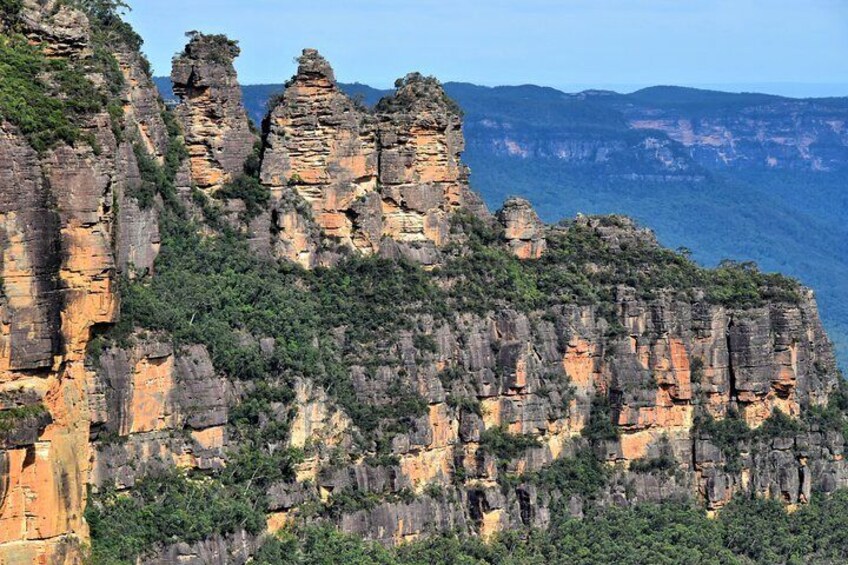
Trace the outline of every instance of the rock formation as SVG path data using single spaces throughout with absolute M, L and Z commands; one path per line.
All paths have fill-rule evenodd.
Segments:
M 88 401 L 90 406 L 93 444 L 95 451 L 90 481 L 91 485 L 113 484 L 120 488 L 131 488 L 137 479 L 173 467 L 208 469 L 222 468 L 224 461 L 224 451 L 227 443 L 228 383 L 215 373 L 205 347 L 193 346 L 176 354 L 171 344 L 153 342 L 139 343 L 130 349 L 109 349 L 99 358 L 96 378 L 92 379 Z M 100 441 L 104 437 L 111 440 L 116 437 L 122 441 Z
M 152 270 L 159 243 L 157 218 L 151 209 L 142 210 L 133 195 L 140 179 L 132 141 L 137 141 L 156 159 L 164 158 L 168 138 L 157 92 L 137 50 L 119 39 L 112 46 L 124 82 L 115 101 L 122 114 L 111 117 L 106 107 L 86 116 L 80 127 L 89 141 L 56 146 L 40 154 L 31 149 L 18 129 L 6 121 L 0 125 L 0 159 L 3 163 L 0 184 L 0 240 L 3 250 L 0 266 L 3 282 L 0 380 L 3 414 L 23 423 L 30 437 L 13 436 L 3 443 L 3 487 L 0 499 L 0 561 L 9 563 L 78 562 L 80 545 L 89 534 L 83 518 L 90 461 L 87 383 L 93 374 L 85 364 L 87 347 L 96 328 L 114 322 L 119 311 L 115 271 Z M 19 19 L 19 30 L 40 43 L 46 56 L 85 62 L 93 56 L 92 33 L 86 14 L 60 3 L 25 0 Z M 91 76 L 92 84 L 106 84 L 103 76 Z
M 236 176 L 241 173 L 246 159 L 252 151 L 256 138 L 250 127 L 250 122 L 242 104 L 242 96 L 233 62 L 240 52 L 237 43 L 219 35 L 208 35 L 192 32 L 183 53 L 175 57 L 171 76 L 175 93 L 183 102 L 176 108 L 176 113 L 183 127 L 189 157 L 192 182 L 202 191 L 211 195 Z
M 299 60 L 298 70 L 266 121 L 266 147 L 263 161 L 262 180 L 278 196 L 288 190 L 293 190 L 310 204 L 316 222 L 327 236 L 342 240 L 352 246 L 355 238 L 359 249 L 372 252 L 378 248 L 382 231 L 382 224 L 378 215 L 376 226 L 355 226 L 355 209 L 365 207 L 377 188 L 377 161 L 375 120 L 338 89 L 331 66 L 315 50 L 305 50 Z
M 528 201 L 520 198 L 511 198 L 505 202 L 503 207 L 498 213 L 498 219 L 504 227 L 504 236 L 512 252 L 521 259 L 537 259 L 542 256 L 546 248 L 546 242 L 544 234 L 544 226 Z
M 443 245 L 449 240 L 449 215 L 462 207 L 486 215 L 482 202 L 468 187 L 468 172 L 459 157 L 464 147 L 459 112 L 435 80 L 414 74 L 399 81 L 396 94 L 382 101 L 374 113 L 351 100 L 337 86 L 331 66 L 314 50 L 306 49 L 300 58 L 297 72 L 265 121 L 265 142 L 261 178 L 278 201 L 289 202 L 284 196 L 292 191 L 310 205 L 312 218 L 325 236 L 367 255 L 383 250 L 382 238 L 389 238 L 401 253 L 431 264 L 434 255 L 419 249 Z M 291 214 L 292 207 L 283 205 L 274 213 L 280 256 L 298 260 L 307 265 L 314 263 L 308 242 L 307 222 Z
M 279 453 L 298 452 L 290 474 L 256 472 L 237 489 L 261 489 L 252 504 L 265 504 L 259 525 L 272 534 L 296 520 L 330 520 L 342 530 L 391 545 L 454 530 L 486 538 L 510 528 L 548 525 L 556 511 L 580 517 L 586 500 L 537 478 L 559 461 L 587 454 L 612 477 L 597 495 L 597 503 L 622 505 L 686 495 L 717 511 L 738 491 L 798 504 L 848 485 L 844 436 L 831 422 L 808 417 L 843 391 L 812 293 L 793 282 L 764 275 L 740 290 L 659 247 L 651 232 L 622 217 L 583 217 L 556 227 L 544 227 L 526 200 L 509 199 L 494 222 L 469 187 L 459 112 L 434 79 L 409 74 L 372 113 L 341 94 L 328 63 L 313 50 L 304 51 L 297 74 L 266 120 L 260 178 L 272 197 L 241 233 L 251 245 L 265 237 L 277 257 L 309 267 L 343 262 L 345 252 L 382 257 L 357 261 L 392 278 L 391 264 L 404 272 L 382 317 L 398 326 L 384 335 L 346 319 L 303 343 L 264 334 L 277 312 L 247 308 L 214 327 L 218 341 L 191 331 L 197 311 L 172 326 L 142 320 L 109 334 L 119 315 L 119 272 L 139 291 L 154 294 L 161 229 L 189 217 L 167 190 L 195 184 L 210 195 L 240 174 L 253 145 L 231 64 L 239 49 L 225 38 L 195 34 L 173 69 L 189 162 L 182 170 L 167 161 L 180 136 L 170 129 L 138 50 L 118 37 L 111 46 L 124 81 L 103 106 L 79 117 L 80 137 L 37 151 L 10 121 L 0 123 L 0 454 L 0 563 L 80 563 L 89 530 L 84 518 L 89 487 L 96 498 L 108 484 L 130 497 L 141 480 L 175 468 L 190 469 L 215 485 L 241 448 L 260 449 L 267 467 L 281 471 Z M 85 13 L 54 2 L 25 1 L 19 24 L 29 37 L 43 42 L 44 55 L 90 61 L 95 35 Z M 264 535 L 244 526 L 189 542 L 157 542 L 143 557 L 145 563 L 244 563 L 254 554 Z M 292 276 L 273 298 L 288 318 L 288 291 L 360 292 L 346 271 L 335 286 L 320 287 L 321 276 L 252 256 L 273 277 Z M 178 235 L 216 238 L 215 202 L 204 200 L 201 229 Z M 146 202 L 142 196 L 157 161 L 172 174 Z M 232 350 L 231 365 L 251 365 L 260 374 L 238 379 L 219 363 Z M 275 432 L 251 444 L 235 416 L 245 419 L 251 432 Z M 297 335 L 318 317 L 317 307 L 293 323 Z M 732 443 L 717 429 L 730 423 L 739 433 Z M 398 256 L 413 259 L 429 270 L 390 261 Z M 194 308 L 226 311 L 229 303 Z M 92 87 L 109 81 L 93 75 Z
M 438 246 L 447 242 L 449 234 L 448 213 L 463 208 L 477 212 L 482 208 L 479 198 L 468 189 L 468 169 L 459 159 L 464 147 L 460 110 L 447 96 L 438 81 L 413 73 L 396 82 L 397 91 L 393 96 L 383 99 L 378 105 L 380 152 L 380 182 L 383 188 L 383 208 L 386 226 L 385 233 L 399 242 L 433 242 Z

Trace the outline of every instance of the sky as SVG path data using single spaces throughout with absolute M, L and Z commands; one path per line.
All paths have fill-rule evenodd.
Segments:
M 527 84 L 550 86 L 570 92 L 599 87 L 626 92 L 653 85 L 682 85 L 734 91 L 757 91 L 794 96 L 848 96 L 848 0 L 127 0 L 132 9 L 127 18 L 145 39 L 145 49 L 157 75 L 169 75 L 171 57 L 184 46 L 186 30 L 225 34 L 239 41 L 243 52 L 236 64 L 242 84 L 282 83 L 295 72 L 294 59 L 304 47 L 315 47 L 332 63 L 340 82 L 362 82 L 381 89 L 387 87 L 411 70 L 433 75 L 444 81 L 470 82 L 487 86 Z

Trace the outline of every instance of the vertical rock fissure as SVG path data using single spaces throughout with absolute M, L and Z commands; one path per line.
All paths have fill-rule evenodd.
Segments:
M 733 352 L 734 350 L 732 339 L 732 329 L 735 325 L 735 319 L 732 312 L 729 317 L 728 324 L 726 330 L 726 344 L 728 355 L 728 377 L 729 399 L 732 406 L 738 407 L 738 401 L 737 378 Z

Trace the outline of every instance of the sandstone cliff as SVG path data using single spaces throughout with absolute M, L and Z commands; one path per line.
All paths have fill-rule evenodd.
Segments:
M 83 517 L 90 460 L 87 382 L 92 375 L 85 365 L 86 350 L 95 330 L 116 320 L 118 305 L 115 272 L 131 264 L 151 268 L 158 243 L 154 217 L 142 214 L 131 196 L 138 168 L 129 138 L 137 138 L 155 155 L 163 155 L 167 138 L 156 91 L 135 49 L 114 36 L 118 77 L 91 71 L 85 78 L 95 96 L 110 96 L 109 87 L 116 93 L 114 104 L 92 107 L 76 117 L 80 140 L 70 145 L 56 144 L 37 154 L 16 125 L 3 120 L 1 127 L 2 192 L 0 210 L 3 291 L 0 375 L 4 426 L 10 430 L 2 449 L 3 486 L 0 497 L 0 561 L 5 563 L 80 562 L 79 546 L 89 536 Z M 14 22 L 3 33 L 26 35 L 43 55 L 73 68 L 78 65 L 98 68 L 93 54 L 103 43 L 102 29 L 94 30 L 85 14 L 62 3 L 26 1 Z
M 709 271 L 658 245 L 652 233 L 623 217 L 581 217 L 554 227 L 543 225 L 526 201 L 511 198 L 493 219 L 469 187 L 459 111 L 434 79 L 409 74 L 371 113 L 340 93 L 329 64 L 313 50 L 304 50 L 297 73 L 265 121 L 260 163 L 249 166 L 254 143 L 241 102 L 232 61 L 239 49 L 226 38 L 196 34 L 174 64 L 180 129 L 159 101 L 134 38 L 63 4 L 26 1 L 13 29 L 38 42 L 40 56 L 87 64 L 108 45 L 116 64 L 84 75 L 100 102 L 73 117 L 79 134 L 41 146 L 9 118 L 0 125 L 0 238 L 3 291 L 0 301 L 0 563 L 80 563 L 88 540 L 96 558 L 153 563 L 245 563 L 268 536 L 294 523 L 330 522 L 345 531 L 392 545 L 451 530 L 487 538 L 508 529 L 546 526 L 562 515 L 581 517 L 586 507 L 688 497 L 718 511 L 738 492 L 774 498 L 792 506 L 848 486 L 843 437 L 845 392 L 811 292 L 790 280 L 738 264 Z M 245 214 L 233 221 L 233 207 L 210 197 L 243 175 L 248 188 L 270 191 L 239 194 Z M 588 465 L 602 482 L 593 492 L 574 490 L 564 478 L 575 464 Z M 149 519 L 175 499 L 185 503 L 168 519 L 187 526 L 176 533 Z M 125 530 L 143 523 L 144 548 L 121 546 Z

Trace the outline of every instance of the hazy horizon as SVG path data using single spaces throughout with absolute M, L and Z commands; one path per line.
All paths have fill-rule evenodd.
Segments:
M 158 76 L 169 75 L 171 57 L 185 45 L 185 31 L 196 29 L 208 33 L 224 33 L 240 42 L 242 53 L 236 64 L 243 84 L 281 84 L 295 71 L 294 59 L 304 47 L 318 48 L 334 66 L 339 81 L 364 83 L 377 88 L 388 88 L 396 78 L 414 70 L 433 75 L 445 82 L 465 82 L 487 86 L 533 84 L 573 92 L 594 88 L 629 92 L 653 85 L 670 85 L 730 91 L 748 91 L 801 97 L 848 96 L 848 3 L 837 0 L 694 0 L 685 3 L 671 0 L 526 0 L 520 3 L 496 0 L 484 4 L 471 0 L 412 0 L 401 3 L 385 0 L 314 0 L 309 3 L 286 3 L 275 0 L 130 0 L 134 10 L 127 17 L 146 41 L 144 47 Z
M 832 84 L 822 83 L 775 83 L 753 84 L 613 84 L 587 85 L 570 85 L 560 86 L 528 83 L 520 84 L 482 84 L 465 81 L 446 81 L 453 83 L 464 83 L 489 88 L 532 86 L 555 89 L 567 94 L 573 94 L 591 90 L 613 91 L 622 94 L 630 94 L 643 89 L 664 86 L 690 88 L 730 93 L 750 93 L 775 95 L 791 98 L 823 98 L 836 97 L 843 98 L 848 97 L 848 83 L 836 83 Z M 389 90 L 393 88 L 392 84 L 374 85 L 355 80 L 350 82 L 342 81 L 348 84 L 359 84 L 380 90 Z M 273 86 L 282 85 L 285 80 L 274 82 L 240 83 L 244 86 Z M 165 74 L 156 76 L 167 78 Z

